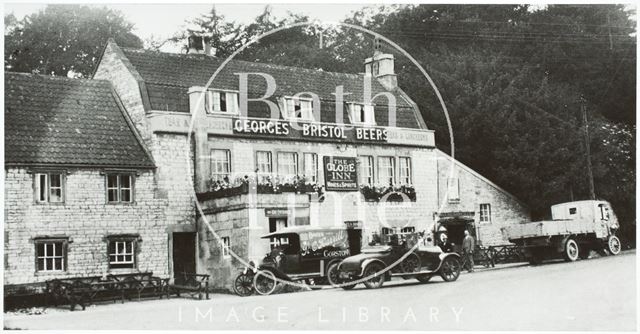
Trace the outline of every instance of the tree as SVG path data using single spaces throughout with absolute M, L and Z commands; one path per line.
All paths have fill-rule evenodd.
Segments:
M 132 33 L 133 25 L 125 20 L 121 13 L 104 7 L 100 8 L 81 5 L 49 5 L 43 10 L 17 21 L 13 15 L 5 16 L 5 69 L 9 71 L 39 73 L 60 76 L 75 76 L 86 77 L 91 74 L 109 37 L 113 38 L 120 46 L 142 48 L 142 40 Z M 12 25 L 7 30 L 7 23 Z

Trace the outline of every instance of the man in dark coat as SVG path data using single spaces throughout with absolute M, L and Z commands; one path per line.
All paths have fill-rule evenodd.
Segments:
M 463 240 L 462 246 L 463 250 L 463 254 L 465 262 L 468 267 L 468 272 L 473 272 L 474 270 L 473 253 L 475 246 L 475 241 L 472 236 L 470 236 L 469 230 L 465 230 L 464 232 L 465 236 Z

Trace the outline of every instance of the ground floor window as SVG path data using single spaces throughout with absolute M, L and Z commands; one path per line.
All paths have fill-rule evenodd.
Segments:
M 63 271 L 66 270 L 66 251 L 67 239 L 43 239 L 35 241 L 36 249 L 36 271 L 41 272 Z
M 231 248 L 230 241 L 230 237 L 222 237 L 222 254 L 224 258 L 226 258 L 230 257 L 230 246 Z
M 110 269 L 125 268 L 136 268 L 136 259 L 135 252 L 137 245 L 137 236 L 113 236 L 108 238 L 108 249 L 109 267 Z

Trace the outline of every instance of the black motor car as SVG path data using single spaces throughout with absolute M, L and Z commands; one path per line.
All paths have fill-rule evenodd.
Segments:
M 439 247 L 424 245 L 417 234 L 410 235 L 391 235 L 388 242 L 363 248 L 360 254 L 344 259 L 338 267 L 338 281 L 343 289 L 352 289 L 357 283 L 351 284 L 347 283 L 367 278 L 363 282 L 367 288 L 378 288 L 387 280 L 397 276 L 406 279 L 415 278 L 422 282 L 427 282 L 434 276 L 438 275 L 448 282 L 458 280 L 461 268 L 460 256 L 455 253 L 444 253 Z

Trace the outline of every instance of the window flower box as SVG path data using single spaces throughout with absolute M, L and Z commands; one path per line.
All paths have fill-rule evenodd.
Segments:
M 415 188 L 411 185 L 390 186 L 376 185 L 360 185 L 360 191 L 366 201 L 375 202 L 385 201 L 388 202 L 402 202 L 408 200 L 412 202 L 416 202 L 416 195 Z
M 322 187 L 314 183 L 308 183 L 304 177 L 295 177 L 288 180 L 284 178 L 278 177 L 273 178 L 269 177 L 265 180 L 256 183 L 256 179 L 246 176 L 243 178 L 239 178 L 231 182 L 226 178 L 222 181 L 218 180 L 210 180 L 207 184 L 207 191 L 202 193 L 197 194 L 197 199 L 201 201 L 235 196 L 247 194 L 251 191 L 260 194 L 270 194 L 293 193 L 303 194 L 308 193 L 315 193 L 322 194 Z

